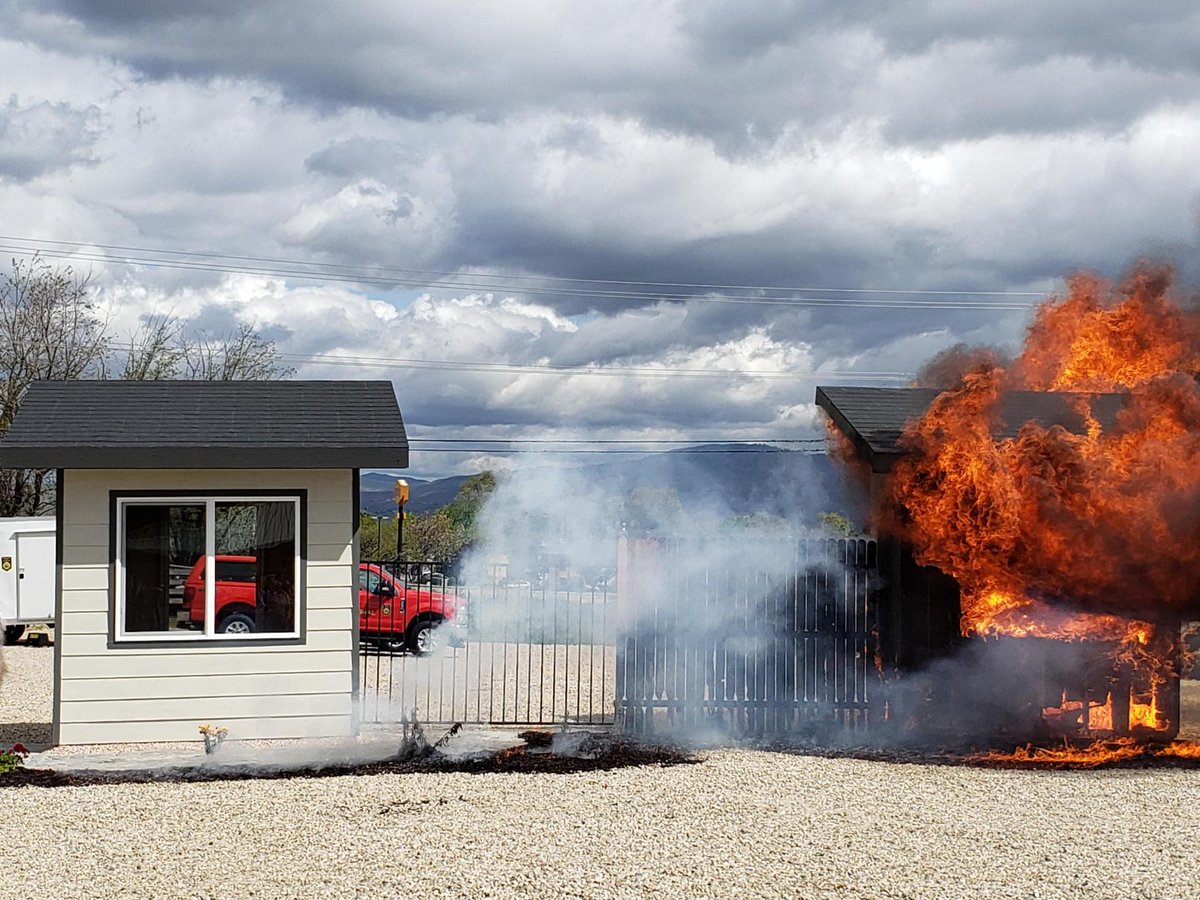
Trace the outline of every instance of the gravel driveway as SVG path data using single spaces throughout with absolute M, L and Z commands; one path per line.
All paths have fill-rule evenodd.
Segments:
M 464 896 L 1097 897 L 1194 897 L 1200 895 L 1196 834 L 1200 834 L 1200 772 L 1176 770 L 1023 772 L 867 762 L 737 750 L 706 753 L 701 764 L 568 775 L 425 774 L 185 784 L 3 789 L 4 843 L 0 897 L 423 895 Z M 46 705 L 17 686 L 50 652 L 18 648 L 0 698 L 4 719 L 29 721 Z M 14 708 L 19 696 L 35 704 L 27 714 Z

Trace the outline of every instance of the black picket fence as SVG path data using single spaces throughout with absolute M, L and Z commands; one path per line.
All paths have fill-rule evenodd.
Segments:
M 805 540 L 763 548 L 758 561 L 740 565 L 733 558 L 708 566 L 688 542 L 662 540 L 628 544 L 625 568 L 630 571 L 630 613 L 619 637 L 615 720 L 621 728 L 636 732 L 662 731 L 697 736 L 820 735 L 831 730 L 870 728 L 882 714 L 881 666 L 876 654 L 878 623 L 872 597 L 877 578 L 875 542 L 863 540 Z
M 532 580 L 508 578 L 506 566 L 489 566 L 483 577 L 470 581 L 453 578 L 441 564 L 382 561 L 364 562 L 360 623 L 360 705 L 363 722 L 393 722 L 415 709 L 422 721 L 445 723 L 534 724 L 567 723 L 605 725 L 613 723 L 613 674 L 615 670 L 615 592 L 608 583 L 590 584 L 564 568 Z
M 831 728 L 869 728 L 881 714 L 880 664 L 877 658 L 876 545 L 866 540 L 804 540 L 763 548 L 759 555 L 708 553 L 685 541 L 622 538 L 617 579 L 584 579 L 564 568 L 531 580 L 508 578 L 502 566 L 469 583 L 456 580 L 437 564 L 382 561 L 364 563 L 359 694 L 364 723 L 392 723 L 415 708 L 422 721 L 449 723 L 616 725 L 629 731 L 748 735 L 801 735 Z M 374 591 L 378 582 L 391 583 L 392 593 Z M 432 633 L 424 625 L 440 619 Z

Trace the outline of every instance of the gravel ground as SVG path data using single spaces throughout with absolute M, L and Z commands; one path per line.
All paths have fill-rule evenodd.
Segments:
M 1192 771 L 1036 773 L 827 760 L 761 752 L 721 751 L 697 765 L 572 775 L 424 775 L 50 789 L 22 788 L 5 792 L 5 857 L 22 863 L 7 867 L 0 895 L 54 897 L 401 895 L 483 896 L 1130 897 L 1196 897 L 1200 889 L 1194 837 L 1200 825 L 1200 783 Z
M 1089 897 L 1197 897 L 1200 890 L 1195 834 L 1200 833 L 1200 779 L 1195 771 L 1158 769 L 1087 772 L 1027 772 L 894 764 L 734 750 L 705 753 L 700 764 L 565 775 L 430 774 L 185 784 L 4 789 L 4 873 L 0 878 L 0 897 L 410 895 L 470 896 Z M 0 741 L 50 708 L 46 695 L 51 651 L 10 647 L 10 672 L 0 694 Z M 1193 682 L 1185 687 L 1190 708 L 1198 696 Z
M 14 742 L 22 742 L 32 749 L 38 749 L 48 744 L 51 732 L 53 677 L 53 647 L 38 648 L 19 645 L 2 648 L 5 671 L 0 680 L 0 746 L 6 748 Z

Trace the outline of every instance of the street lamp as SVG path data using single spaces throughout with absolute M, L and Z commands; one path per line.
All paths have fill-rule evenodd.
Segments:
M 397 516 L 398 522 L 396 552 L 396 558 L 399 562 L 403 556 L 403 542 L 404 508 L 409 499 L 409 485 L 405 479 L 398 479 L 395 484 L 394 495 L 397 507 Z

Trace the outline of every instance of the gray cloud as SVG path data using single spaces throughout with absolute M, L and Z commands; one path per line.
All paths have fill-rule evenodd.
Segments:
M 39 102 L 24 104 L 14 96 L 0 107 L 0 177 L 24 181 L 90 159 L 96 135 L 97 109 L 76 109 L 66 103 Z
M 863 117 L 881 117 L 894 140 L 910 139 L 932 123 L 939 135 L 968 137 L 1011 132 L 1051 133 L 1081 126 L 1118 131 L 1165 99 L 1194 96 L 1200 71 L 1200 15 L 1187 2 L 1144 4 L 1132 13 L 1124 3 L 954 4 L 915 2 L 879 6 L 810 2 L 623 4 L 604 13 L 565 3 L 528 10 L 486 3 L 460 5 L 432 17 L 425 8 L 358 3 L 209 3 L 170 7 L 129 2 L 58 1 L 49 5 L 73 25 L 27 13 L 13 18 L 23 35 L 61 49 L 110 55 L 152 78 L 244 77 L 279 86 L 288 96 L 320 106 L 375 108 L 417 120 L 456 113 L 488 122 L 536 109 L 635 117 L 651 127 L 703 136 L 733 155 L 831 135 Z
M 352 285 L 140 267 L 99 273 L 123 311 L 172 310 L 211 330 L 247 320 L 266 328 L 309 376 L 394 376 L 413 425 L 512 433 L 539 431 L 775 434 L 812 428 L 810 371 L 914 371 L 925 357 L 957 341 L 1003 343 L 1019 339 L 1024 313 L 911 307 L 900 293 L 890 309 L 704 302 L 715 290 L 681 283 L 875 290 L 1044 291 L 1076 266 L 1115 275 L 1137 254 L 1171 255 L 1199 282 L 1196 224 L 1200 185 L 1191 150 L 1200 140 L 1200 62 L 1184 49 L 1196 40 L 1196 13 L 1159 2 L 1121 16 L 1114 4 L 1009 4 L 766 2 L 571 4 L 458 4 L 419 9 L 397 4 L 1 2 L 16 99 L 0 110 L 0 233 L 304 260 L 409 273 Z M 796 380 L 651 379 L 340 366 L 302 360 L 320 354 L 475 363 L 784 369 Z M 872 296 L 813 290 L 815 296 Z
M 914 0 L 892 4 L 873 21 L 892 49 L 908 54 L 920 53 L 943 41 L 989 42 L 1002 45 L 1014 60 L 1023 61 L 1054 56 L 1074 56 L 1092 59 L 1098 63 L 1123 62 L 1153 71 L 1200 71 L 1200 60 L 1194 51 L 1200 34 L 1200 10 L 1187 0 L 1166 0 L 1134 5 L 1115 0 L 1046 4 L 1034 2 L 960 4 Z

